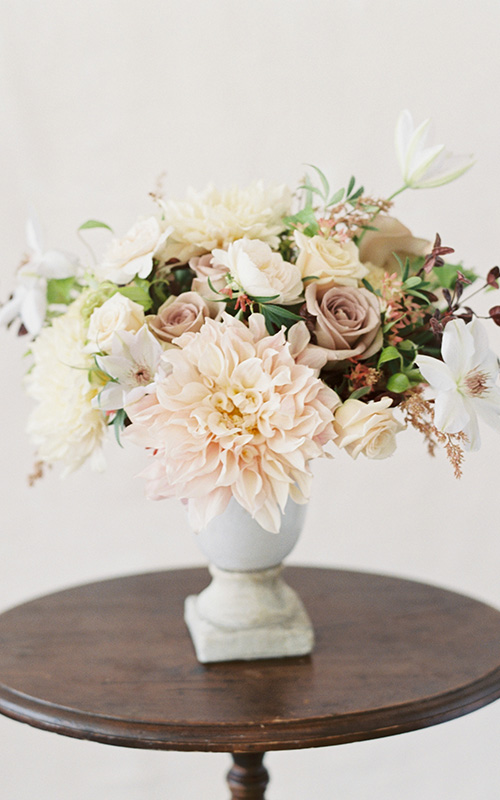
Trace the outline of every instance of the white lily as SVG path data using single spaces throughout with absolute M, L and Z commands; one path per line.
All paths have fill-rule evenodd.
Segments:
M 137 332 L 129 331 L 121 331 L 114 334 L 111 346 L 111 355 L 97 356 L 96 361 L 100 369 L 112 378 L 93 400 L 92 405 L 99 409 L 113 411 L 124 408 L 140 399 L 152 389 L 163 350 L 159 342 L 149 331 L 147 325 L 143 325 Z
M 51 279 L 58 279 L 70 277 L 76 274 L 79 267 L 79 263 L 77 258 L 61 251 L 51 250 L 44 250 L 42 235 L 38 221 L 33 215 L 26 223 L 26 236 L 29 252 L 26 260 L 17 272 L 18 284 L 12 296 L 0 309 L 0 325 L 8 325 L 18 316 L 30 335 L 35 336 L 39 333 L 45 320 L 47 305 L 47 281 Z
M 482 418 L 488 425 L 500 431 L 500 389 L 496 384 L 499 373 L 498 357 L 489 349 L 487 334 L 481 323 L 474 319 L 468 325 L 462 320 L 452 320 L 445 327 L 442 343 L 442 360 L 420 354 L 416 362 L 424 378 L 436 392 L 434 421 L 437 428 L 446 433 L 455 433 L 463 431 L 468 438 L 467 449 L 474 450 L 479 449 L 480 443 L 478 417 Z
M 474 163 L 472 156 L 456 156 L 445 151 L 445 145 L 441 144 L 430 146 L 426 146 L 431 120 L 427 118 L 415 128 L 410 111 L 406 110 L 401 113 L 396 126 L 396 150 L 406 188 L 417 189 L 434 188 L 448 183 L 456 179 L 469 169 Z

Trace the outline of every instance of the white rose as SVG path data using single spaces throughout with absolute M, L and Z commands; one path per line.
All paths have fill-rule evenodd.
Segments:
M 113 334 L 122 330 L 137 332 L 145 322 L 144 308 L 118 292 L 94 310 L 90 318 L 88 332 L 88 342 L 84 348 L 86 353 L 93 353 L 97 352 L 110 353 Z
M 327 238 L 318 235 L 309 237 L 295 230 L 295 240 L 299 250 L 297 265 L 303 278 L 315 278 L 318 283 L 333 283 L 340 285 L 357 287 L 359 281 L 368 274 L 367 268 L 360 263 L 358 249 L 351 240 L 341 244 L 332 238 Z
M 273 251 L 269 245 L 259 240 L 251 240 L 245 237 L 230 244 L 227 251 L 217 249 L 213 251 L 213 266 L 223 265 L 227 268 L 236 285 L 251 297 L 274 298 L 272 302 L 286 304 L 295 303 L 301 298 L 303 287 L 300 272 L 297 266 L 283 260 L 281 255 Z
M 128 284 L 134 277 L 146 278 L 150 273 L 153 267 L 153 257 L 166 240 L 172 229 L 163 232 L 158 221 L 154 216 L 144 220 L 140 220 L 131 228 L 122 240 L 114 239 L 104 255 L 102 263 L 96 268 L 96 275 L 101 281 L 108 280 L 120 285 Z
M 394 418 L 393 413 L 389 408 L 392 403 L 392 398 L 384 397 L 377 401 L 373 401 L 366 403 L 356 399 L 348 399 L 335 411 L 334 427 L 338 437 L 334 442 L 341 448 L 345 448 L 354 459 L 361 453 L 372 459 L 383 459 L 393 454 L 396 448 L 396 433 L 404 429 L 403 425 Z

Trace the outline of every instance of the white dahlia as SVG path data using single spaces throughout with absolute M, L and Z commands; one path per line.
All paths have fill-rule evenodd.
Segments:
M 28 393 L 38 402 L 28 421 L 28 432 L 37 449 L 38 458 L 45 462 L 61 461 L 64 465 L 64 475 L 78 468 L 89 458 L 94 469 L 101 469 L 104 464 L 101 447 L 106 428 L 103 413 L 90 405 L 99 388 L 90 382 L 89 369 L 94 366 L 94 359 L 83 350 L 87 334 L 85 323 L 80 312 L 85 296 L 77 300 L 64 315 L 54 319 L 51 326 L 43 329 L 32 345 L 34 365 L 27 378 Z
M 320 380 L 314 370 L 295 362 L 283 331 L 271 336 L 267 333 L 262 314 L 250 315 L 249 326 L 224 313 L 221 322 L 208 319 L 198 333 L 185 333 L 173 342 L 179 347 L 163 352 L 165 375 L 156 379 L 156 392 L 141 399 L 127 411 L 133 423 L 123 435 L 152 450 L 153 456 L 145 474 L 148 479 L 147 493 L 152 500 L 175 496 L 187 500 L 191 525 L 199 531 L 214 517 L 223 511 L 232 497 L 255 518 L 262 527 L 272 532 L 279 531 L 280 517 L 289 496 L 299 504 L 308 500 L 311 477 L 309 460 L 324 454 L 323 447 L 336 436 L 333 426 L 333 412 L 340 403 L 338 396 Z
M 161 251 L 161 256 L 166 262 L 173 257 L 184 263 L 194 256 L 198 256 L 218 248 L 226 249 L 231 242 L 241 238 L 260 239 L 275 249 L 279 244 L 278 235 L 284 230 L 283 217 L 290 213 L 292 195 L 287 186 L 266 187 L 260 180 L 243 189 L 235 187 L 221 191 L 210 184 L 201 194 L 189 189 L 186 200 L 180 201 L 161 201 L 165 217 L 165 224 L 173 229 Z

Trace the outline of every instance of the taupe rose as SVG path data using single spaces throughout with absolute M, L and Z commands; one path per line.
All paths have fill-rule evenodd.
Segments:
M 407 256 L 412 257 L 425 256 L 433 247 L 428 240 L 414 237 L 409 229 L 396 219 L 386 215 L 378 215 L 371 224 L 378 229 L 374 231 L 366 231 L 361 240 L 359 247 L 359 257 L 361 262 L 370 268 L 375 267 L 391 273 L 399 270 L 399 265 L 394 253 L 404 262 Z
M 326 363 L 339 361 L 354 357 L 365 359 L 377 352 L 382 346 L 383 337 L 381 327 L 380 306 L 376 295 L 366 289 L 343 286 L 335 286 L 325 287 L 312 282 L 305 291 L 306 306 L 310 322 L 314 324 L 312 331 L 316 344 L 308 345 L 316 350 L 320 350 Z
M 207 302 L 195 292 L 190 291 L 167 299 L 159 309 L 157 315 L 145 317 L 150 331 L 162 342 L 171 343 L 173 339 L 186 332 L 198 332 L 208 317 L 215 319 L 220 312 L 220 308 L 217 304 Z
M 190 259 L 189 265 L 196 275 L 192 284 L 192 290 L 200 295 L 207 300 L 220 300 L 220 294 L 227 285 L 226 276 L 230 274 L 228 268 L 222 264 L 214 265 L 212 252 L 201 256 L 196 256 Z

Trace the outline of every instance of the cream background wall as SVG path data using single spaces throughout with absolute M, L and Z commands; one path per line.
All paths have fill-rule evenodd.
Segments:
M 189 186 L 244 184 L 256 178 L 295 185 L 306 161 L 316 163 L 340 186 L 355 172 L 369 190 L 387 195 L 400 185 L 393 148 L 393 126 L 401 108 L 409 107 L 417 119 L 433 116 L 438 138 L 456 152 L 475 151 L 477 166 L 457 183 L 430 192 L 408 192 L 397 201 L 396 212 L 418 235 L 432 238 L 437 230 L 465 262 L 485 272 L 500 260 L 498 190 L 500 167 L 498 151 L 500 55 L 498 44 L 500 5 L 496 0 L 433 0 L 269 1 L 133 0 L 68 3 L 57 0 L 4 0 L 0 7 L 1 190 L 0 195 L 0 300 L 7 298 L 24 244 L 24 224 L 29 203 L 38 208 L 50 246 L 79 250 L 74 231 L 88 217 L 106 220 L 118 232 L 125 232 L 138 214 L 150 211 L 148 194 L 160 172 L 166 170 L 166 190 L 176 198 Z M 486 430 L 482 450 L 468 458 L 463 479 L 456 482 L 443 456 L 431 461 L 420 438 L 410 431 L 400 436 L 397 456 L 384 462 L 350 461 L 347 456 L 315 465 L 316 478 L 306 530 L 290 561 L 380 571 L 435 582 L 500 606 L 498 497 L 500 438 Z M 26 485 L 34 454 L 23 432 L 30 406 L 21 389 L 25 343 L 0 330 L 0 470 L 0 609 L 73 584 L 113 575 L 202 563 L 178 505 L 145 502 L 141 482 L 133 477 L 145 462 L 141 453 L 108 445 L 108 472 L 99 476 L 86 469 L 62 483 L 55 470 L 32 490 Z M 499 703 L 457 721 L 413 734 L 344 747 L 269 754 L 270 800 L 300 797 L 360 799 L 497 800 L 500 790 L 497 762 L 500 714 Z M 0 718 L 0 800 L 87 800 L 148 800 L 223 797 L 227 755 L 140 752 L 69 740 Z M 500 336 L 492 324 L 490 333 L 500 351 Z

